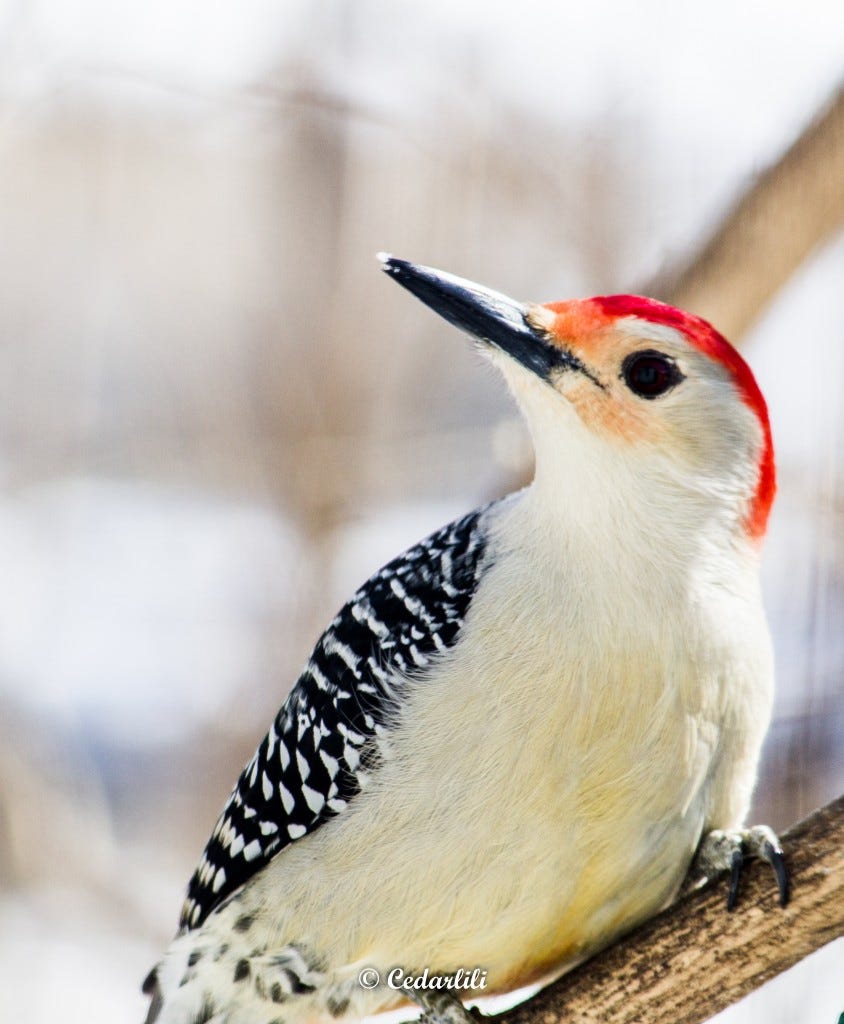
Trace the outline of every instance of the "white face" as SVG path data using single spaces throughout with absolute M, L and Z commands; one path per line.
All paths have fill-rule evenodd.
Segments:
M 582 317 L 553 316 L 545 307 L 531 307 L 529 322 L 546 330 L 549 341 L 570 353 L 582 368 L 568 366 L 552 370 L 545 381 L 527 371 L 501 352 L 495 358 L 525 411 L 544 472 L 556 460 L 570 472 L 573 452 L 562 449 L 574 444 L 589 450 L 592 464 L 628 465 L 644 486 L 680 502 L 693 506 L 695 511 L 706 515 L 706 505 L 742 525 L 748 519 L 756 495 L 764 434 L 757 415 L 744 400 L 730 370 L 690 343 L 680 330 L 629 316 L 582 331 Z M 607 461 L 596 454 L 606 448 Z

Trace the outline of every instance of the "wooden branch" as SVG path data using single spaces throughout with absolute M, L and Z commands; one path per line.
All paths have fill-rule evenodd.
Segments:
M 708 241 L 691 255 L 686 265 L 643 286 L 643 291 L 711 320 L 730 340 L 737 341 L 813 249 L 832 236 L 844 222 L 844 91 L 843 87 L 775 164 L 768 168 L 751 184 Z
M 770 865 L 754 860 L 744 867 L 738 907 L 731 914 L 725 910 L 727 889 L 725 876 L 689 894 L 626 937 L 541 991 L 533 998 L 494 1019 L 497 1024 L 642 1024 L 699 1024 L 844 933 L 844 795 L 805 819 L 782 837 L 791 879 L 791 901 L 785 910 L 778 906 L 776 885 Z

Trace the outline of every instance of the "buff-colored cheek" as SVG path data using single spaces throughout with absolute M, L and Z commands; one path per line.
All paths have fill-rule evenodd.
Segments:
M 628 443 L 647 441 L 654 442 L 665 436 L 665 428 L 654 416 L 646 416 L 633 405 L 597 388 L 592 382 L 578 382 L 564 389 L 565 395 L 575 408 L 584 424 L 599 435 L 608 435 Z

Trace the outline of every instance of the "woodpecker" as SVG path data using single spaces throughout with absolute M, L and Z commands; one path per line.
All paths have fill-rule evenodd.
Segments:
M 453 992 L 390 988 L 390 969 L 455 977 L 459 971 L 482 970 L 488 996 L 560 974 L 672 901 L 692 867 L 705 876 L 730 869 L 728 908 L 735 906 L 742 857 L 758 854 L 773 864 L 784 906 L 788 882 L 778 839 L 767 826 L 744 827 L 772 699 L 772 654 L 758 582 L 759 552 L 775 490 L 773 445 L 765 401 L 745 360 L 708 322 L 649 298 L 625 295 L 529 305 L 449 274 L 384 255 L 383 271 L 451 323 L 469 334 L 504 376 L 527 421 L 536 454 L 533 484 L 446 526 L 375 573 L 333 619 L 228 799 L 189 885 L 178 934 L 143 986 L 151 998 L 148 1024 L 286 1024 L 360 1017 L 416 1000 L 431 1024 L 455 1024 L 472 1018 Z

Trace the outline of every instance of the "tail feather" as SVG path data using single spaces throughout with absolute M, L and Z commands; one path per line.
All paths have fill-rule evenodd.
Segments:
M 144 981 L 141 988 L 144 995 L 150 996 L 150 1004 L 145 1024 L 154 1024 L 160 1013 L 163 1001 L 161 992 L 158 981 L 158 964 L 150 970 Z

